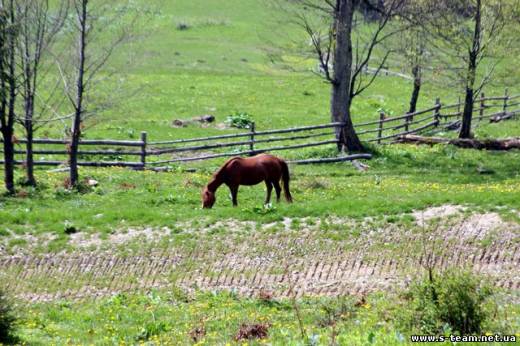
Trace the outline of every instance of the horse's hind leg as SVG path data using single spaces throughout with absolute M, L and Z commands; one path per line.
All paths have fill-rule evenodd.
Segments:
M 233 207 L 238 205 L 237 201 L 237 197 L 239 185 L 229 185 L 229 188 L 231 192 L 232 198 Z
M 279 181 L 277 181 L 277 180 L 273 182 L 274 187 L 276 192 L 277 202 L 281 201 L 280 200 L 281 191 L 281 187 Z
M 267 190 L 266 201 L 265 199 L 265 204 L 268 204 L 270 201 L 272 189 L 273 189 L 273 185 L 270 181 L 266 180 L 265 182 Z

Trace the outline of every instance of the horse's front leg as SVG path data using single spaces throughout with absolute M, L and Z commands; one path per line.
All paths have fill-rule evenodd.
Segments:
M 267 192 L 266 199 L 264 204 L 269 204 L 273 187 L 272 183 L 267 180 L 265 182 L 267 190 Z
M 231 192 L 233 206 L 237 206 L 238 205 L 237 201 L 237 197 L 239 185 L 229 185 L 229 188 Z

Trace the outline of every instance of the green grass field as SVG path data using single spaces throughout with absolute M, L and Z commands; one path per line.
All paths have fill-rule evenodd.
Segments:
M 397 304 L 391 303 L 387 296 L 373 295 L 363 302 L 350 297 L 339 299 L 317 298 L 303 299 L 298 304 L 304 326 L 303 336 L 291 301 L 284 300 L 240 299 L 230 293 L 186 295 L 173 293 L 163 294 L 152 292 L 148 294 L 130 296 L 122 294 L 96 303 L 77 304 L 64 302 L 55 306 L 39 305 L 32 307 L 22 327 L 28 342 L 35 345 L 54 344 L 89 344 L 112 345 L 116 344 L 179 345 L 195 344 L 214 345 L 246 344 L 251 345 L 301 345 L 305 344 L 328 345 L 333 338 L 340 345 L 393 345 L 412 344 L 407 341 L 407 314 L 406 301 L 396 297 Z M 269 339 L 233 342 L 241 324 L 268 324 Z M 498 330 L 510 332 L 513 320 L 494 321 L 486 326 L 486 333 Z M 496 314 L 503 318 L 506 314 L 517 316 L 519 310 L 505 311 L 506 307 L 500 307 Z
M 219 167 L 220 161 L 195 165 L 199 171 L 191 173 L 179 170 L 166 173 L 138 172 L 125 169 L 82 169 L 83 177 L 98 180 L 99 185 L 81 193 L 68 192 L 63 186 L 67 173 L 40 172 L 42 186 L 38 189 L 22 188 L 18 198 L 3 198 L 0 215 L 5 225 L 3 233 L 34 234 L 49 232 L 61 234 L 70 222 L 83 232 L 111 232 L 115 229 L 147 225 L 156 227 L 171 226 L 178 222 L 203 218 L 211 222 L 228 218 L 266 222 L 280 220 L 284 217 L 326 216 L 333 215 L 357 218 L 401 213 L 442 204 L 467 204 L 488 209 L 499 207 L 520 208 L 520 185 L 518 167 L 519 153 L 490 153 L 439 146 L 432 148 L 398 145 L 376 149 L 375 158 L 369 162 L 370 168 L 367 173 L 359 172 L 349 165 L 344 163 L 321 166 L 292 166 L 291 188 L 296 203 L 289 205 L 283 201 L 268 213 L 263 213 L 261 209 L 265 194 L 265 186 L 241 187 L 239 194 L 239 208 L 233 208 L 229 199 L 229 192 L 225 186 L 218 190 L 216 207 L 210 210 L 201 210 L 200 191 L 209 180 L 212 172 Z
M 71 257 L 109 252 L 124 256 L 133 251 L 146 255 L 156 247 L 164 251 L 188 252 L 195 247 L 224 249 L 271 233 L 259 230 L 264 225 L 292 220 L 293 232 L 298 233 L 301 220 L 335 218 L 361 223 L 370 218 L 375 231 L 395 225 L 410 230 L 414 221 L 410 212 L 448 204 L 466 206 L 468 213 L 495 213 L 518 226 L 520 215 L 520 151 L 494 152 L 455 148 L 451 146 L 367 145 L 367 150 L 374 155 L 366 172 L 357 171 L 350 163 L 291 167 L 291 187 L 295 203 L 273 203 L 271 208 L 263 207 L 264 185 L 240 188 L 238 208 L 233 208 L 225 187 L 218 191 L 216 205 L 211 211 L 200 208 L 200 191 L 224 160 L 212 160 L 175 166 L 171 172 L 134 171 L 120 168 L 100 169 L 80 168 L 82 179 L 95 179 L 99 184 L 73 193 L 64 187 L 66 173 L 40 169 L 35 172 L 40 185 L 36 190 L 19 185 L 16 197 L 0 196 L 0 257 L 67 254 Z M 313 63 L 292 53 L 282 54 L 282 59 L 299 67 L 295 72 L 269 60 L 268 53 L 274 48 L 304 43 L 307 38 L 271 5 L 256 0 L 152 1 L 135 0 L 129 4 L 143 16 L 135 28 L 135 40 L 120 47 L 109 63 L 108 70 L 117 72 L 109 79 L 95 84 L 96 94 L 112 97 L 114 89 L 114 106 L 87 121 L 86 138 L 138 139 L 140 131 L 147 131 L 150 141 L 219 134 L 237 131 L 210 126 L 172 127 L 172 120 L 214 114 L 218 125 L 234 112 L 246 112 L 253 117 L 258 130 L 329 123 L 330 86 L 309 70 Z M 410 313 L 407 299 L 395 292 L 375 292 L 358 304 L 359 296 L 328 298 L 312 296 L 298 300 L 308 340 L 302 338 L 293 302 L 287 298 L 265 301 L 257 297 L 245 298 L 233 292 L 185 292 L 173 284 L 155 290 L 123 293 L 104 298 L 30 303 L 23 299 L 16 300 L 20 321 L 18 334 L 23 345 L 113 345 L 118 344 L 173 345 L 196 344 L 213 345 L 244 344 L 233 340 L 241 323 L 269 323 L 269 338 L 249 344 L 296 345 L 328 345 L 333 335 L 340 345 L 390 345 L 407 343 L 410 335 L 419 331 L 401 320 Z M 354 122 L 378 119 L 380 109 L 397 116 L 406 111 L 412 86 L 409 80 L 383 75 L 353 103 Z M 483 333 L 519 333 L 518 299 L 501 290 L 491 303 L 497 305 L 494 318 L 485 323 Z M 168 229 L 166 244 L 144 243 L 110 244 L 110 237 L 134 229 Z M 424 85 L 419 108 L 431 107 L 438 96 L 446 103 L 455 103 L 460 93 L 437 82 Z M 519 119 L 493 124 L 483 124 L 475 129 L 476 136 L 493 138 L 519 136 Z M 320 227 L 315 237 L 328 247 L 339 246 L 362 235 L 346 226 L 330 232 Z M 336 156 L 336 148 L 330 147 L 278 153 L 285 158 Z M 226 220 L 251 223 L 251 227 L 217 230 L 214 235 L 203 231 Z M 101 239 L 101 245 L 81 249 L 72 240 L 75 234 Z M 62 137 L 63 123 L 40 131 L 35 137 Z M 485 91 L 487 95 L 503 95 L 504 86 L 496 82 Z M 47 290 L 45 282 L 26 283 L 25 288 L 39 292 Z M 325 320 L 329 310 L 340 311 L 334 328 Z M 479 239 L 479 247 L 497 247 L 501 240 Z M 518 247 L 518 231 L 505 241 L 511 250 Z M 377 243 L 371 251 L 373 257 L 393 245 Z M 193 330 L 204 325 L 205 335 L 194 341 Z M 14 281 L 17 275 L 0 271 L 0 289 L 4 277 Z M 64 288 L 58 284 L 51 289 L 64 290 L 75 287 L 71 279 Z M 23 169 L 16 169 L 17 181 L 23 181 Z M 284 238 L 283 230 L 274 229 L 272 235 Z M 510 87 L 510 95 L 519 92 L 519 88 Z M 513 57 L 503 65 L 517 64 Z

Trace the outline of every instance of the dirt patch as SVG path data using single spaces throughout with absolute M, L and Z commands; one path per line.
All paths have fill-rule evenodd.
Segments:
M 454 227 L 452 230 L 451 235 L 455 237 L 461 237 L 466 239 L 475 238 L 478 240 L 482 240 L 490 236 L 497 235 L 499 234 L 499 238 L 503 241 L 509 241 L 515 239 L 515 233 L 518 234 L 518 224 L 504 221 L 498 213 L 484 213 L 482 214 L 475 214 L 468 217 L 465 217 L 458 223 L 458 227 Z
M 103 238 L 102 240 L 99 233 L 92 234 L 81 232 L 73 234 L 70 235 L 69 244 L 77 248 L 90 248 L 94 247 L 96 248 L 100 247 L 103 243 Z
M 124 231 L 115 232 L 108 235 L 105 240 L 99 233 L 90 234 L 84 233 L 76 233 L 71 235 L 68 244 L 78 249 L 97 247 L 98 248 L 104 245 L 114 246 L 126 244 L 137 240 L 141 240 L 148 243 L 157 241 L 170 234 L 171 230 L 167 226 L 159 229 L 149 228 L 139 229 L 131 228 Z
M 443 205 L 441 206 L 432 207 L 422 210 L 414 211 L 411 215 L 415 218 L 418 225 L 421 226 L 425 225 L 430 220 L 440 218 L 438 219 L 447 218 L 456 215 L 460 215 L 467 208 L 457 205 Z
M 410 213 L 415 220 L 412 225 L 390 222 L 380 219 L 369 217 L 362 219 L 353 219 L 334 216 L 323 218 L 284 218 L 280 221 L 262 224 L 251 221 L 240 221 L 232 219 L 221 220 L 213 223 L 206 223 L 203 219 L 196 222 L 179 222 L 171 228 L 133 228 L 122 230 L 117 230 L 110 234 L 80 232 L 69 234 L 66 251 L 106 249 L 113 248 L 138 241 L 151 246 L 175 233 L 189 233 L 196 237 L 205 236 L 215 239 L 222 236 L 219 241 L 226 242 L 231 247 L 238 236 L 255 237 L 268 234 L 273 240 L 270 244 L 282 242 L 291 233 L 291 240 L 296 244 L 307 237 L 318 238 L 320 233 L 334 238 L 332 242 L 322 237 L 322 244 L 331 243 L 342 246 L 347 243 L 358 246 L 356 242 L 360 239 L 366 244 L 381 242 L 390 243 L 398 241 L 406 234 L 413 234 L 419 232 L 431 232 L 431 228 L 436 228 L 439 233 L 448 238 L 457 238 L 482 240 L 494 238 L 499 232 L 502 241 L 515 239 L 519 233 L 519 225 L 513 222 L 504 221 L 498 213 L 477 213 L 469 214 L 466 207 L 455 205 L 444 205 Z M 34 248 L 44 249 L 52 241 L 56 239 L 56 235 L 46 233 L 34 235 L 19 235 L 13 234 L 0 238 L 0 255 L 9 253 L 7 251 L 30 254 Z M 10 247 L 9 243 L 16 244 Z
M 58 238 L 57 235 L 49 233 L 41 234 L 34 235 L 29 233 L 20 235 L 9 231 L 9 235 L 0 237 L 0 256 L 5 256 L 11 253 L 17 253 L 21 254 L 28 253 L 36 248 L 45 248 L 53 241 Z
M 444 233 L 447 237 L 482 240 L 499 235 L 500 241 L 510 241 L 519 235 L 519 224 L 505 221 L 498 213 L 494 212 L 478 213 L 468 214 L 466 207 L 455 205 L 442 205 L 444 206 L 433 207 L 412 213 L 419 227 L 436 227 Z
M 201 222 L 175 225 L 191 236 L 182 238 L 192 244 L 174 243 L 161 247 L 152 244 L 172 237 L 173 229 L 132 229 L 103 237 L 99 235 L 71 234 L 69 244 L 76 248 L 77 252 L 46 255 L 0 255 L 0 281 L 8 283 L 8 288 L 24 299 L 35 301 L 62 299 L 81 299 L 92 296 L 99 297 L 126 291 L 145 290 L 155 287 L 180 287 L 189 292 L 200 290 L 231 290 L 243 295 L 257 297 L 263 292 L 269 292 L 269 297 L 284 297 L 293 292 L 298 296 L 309 295 L 324 295 L 335 296 L 401 289 L 407 286 L 412 278 L 423 273 L 424 266 L 428 263 L 441 270 L 453 266 L 470 269 L 484 276 L 489 276 L 496 285 L 509 290 L 520 290 L 518 271 L 520 264 L 520 225 L 505 221 L 496 213 L 478 213 L 470 214 L 455 206 L 425 211 L 429 221 L 416 226 L 417 220 L 406 223 L 388 223 L 380 219 L 351 220 L 337 217 L 321 218 L 286 219 L 265 225 L 234 220 L 222 220 L 212 224 Z M 132 242 L 139 242 L 138 251 L 128 253 L 118 252 L 117 248 Z M 91 252 L 93 246 L 102 247 L 104 251 Z M 439 213 L 444 216 L 434 221 Z

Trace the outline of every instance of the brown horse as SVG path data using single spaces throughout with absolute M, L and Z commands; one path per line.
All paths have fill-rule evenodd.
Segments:
M 239 185 L 255 185 L 265 181 L 267 192 L 265 203 L 269 203 L 273 186 L 277 195 L 277 201 L 279 201 L 281 191 L 280 182 L 281 178 L 283 181 L 285 198 L 290 203 L 292 199 L 289 189 L 289 171 L 286 162 L 279 158 L 268 154 L 261 154 L 253 157 L 247 158 L 236 157 L 229 160 L 214 174 L 212 180 L 204 188 L 202 192 L 202 204 L 203 208 L 211 208 L 216 201 L 215 192 L 222 184 L 226 184 L 229 188 L 232 196 L 233 206 L 237 206 L 237 196 Z

